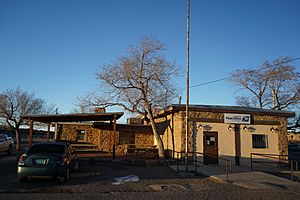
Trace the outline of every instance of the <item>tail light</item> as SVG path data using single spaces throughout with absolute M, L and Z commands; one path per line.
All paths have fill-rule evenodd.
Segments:
M 26 154 L 22 154 L 19 158 L 18 163 L 18 165 L 24 165 L 25 160 L 27 156 Z

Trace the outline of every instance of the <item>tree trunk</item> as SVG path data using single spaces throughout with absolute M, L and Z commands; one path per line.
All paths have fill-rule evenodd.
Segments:
M 152 117 L 152 120 L 150 117 L 150 124 L 152 128 L 153 132 L 153 133 L 157 141 L 158 149 L 159 156 L 160 158 L 164 158 L 165 157 L 164 154 L 164 148 L 162 140 L 158 132 L 157 131 L 155 123 Z
M 16 142 L 16 151 L 19 151 L 20 149 L 21 137 L 20 139 L 19 132 L 19 128 L 15 128 Z
M 149 110 L 148 114 L 149 112 L 149 117 L 151 128 L 152 126 L 153 133 L 157 141 L 158 149 L 159 157 L 161 158 L 165 158 L 164 153 L 164 148 L 162 140 L 158 132 L 157 131 L 156 125 L 154 121 L 153 114 L 151 109 L 147 109 Z
M 263 106 L 262 97 L 259 97 L 259 108 L 262 109 L 263 109 Z

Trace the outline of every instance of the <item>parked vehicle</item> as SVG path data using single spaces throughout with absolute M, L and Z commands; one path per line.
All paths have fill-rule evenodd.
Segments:
M 6 136 L 7 140 L 8 140 L 12 143 L 10 144 L 14 144 L 14 142 L 13 138 L 5 134 L 4 135 Z
M 0 134 L 0 152 L 6 152 L 8 155 L 12 153 L 12 150 L 13 140 L 10 138 L 5 134 Z
M 59 178 L 63 182 L 68 181 L 69 177 L 70 170 L 73 171 L 78 171 L 78 163 L 77 156 L 73 153 L 73 149 L 70 145 L 66 143 L 54 142 L 44 142 L 42 143 L 33 144 L 25 153 L 21 155 L 18 161 L 18 168 L 17 172 L 19 181 L 25 181 L 29 178 L 36 177 L 55 177 Z

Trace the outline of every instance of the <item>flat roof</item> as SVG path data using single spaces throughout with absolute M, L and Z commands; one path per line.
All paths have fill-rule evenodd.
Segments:
M 95 121 L 110 121 L 114 120 L 114 118 L 118 119 L 122 117 L 124 114 L 123 112 L 113 112 L 109 113 L 90 113 L 70 114 L 58 114 L 32 115 L 28 115 L 20 116 L 24 119 L 26 119 L 44 123 L 59 122 L 76 122 Z
M 190 104 L 189 107 L 189 111 L 200 111 L 205 112 L 226 113 L 247 114 L 267 115 L 274 116 L 293 117 L 295 116 L 295 112 L 285 111 L 281 110 L 277 110 L 263 109 L 246 107 L 234 106 L 230 106 L 210 105 L 198 105 Z M 159 112 L 158 111 L 157 117 L 160 117 L 173 112 L 180 111 L 185 111 L 187 105 L 183 104 L 173 104 L 168 106 Z

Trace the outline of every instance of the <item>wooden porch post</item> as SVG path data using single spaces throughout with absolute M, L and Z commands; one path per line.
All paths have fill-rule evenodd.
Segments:
M 240 126 L 239 124 L 235 124 L 234 133 L 235 131 L 235 165 L 238 166 L 240 165 L 241 149 L 240 130 Z
M 116 117 L 118 116 L 114 115 L 113 128 L 113 159 L 115 159 L 115 153 L 116 139 Z
M 49 123 L 48 123 L 47 136 L 47 142 L 49 142 L 50 134 L 50 128 L 51 124 Z
M 55 123 L 55 131 L 54 140 L 56 141 L 57 140 L 58 128 L 58 123 Z
M 30 124 L 29 133 L 29 142 L 28 146 L 31 146 L 32 145 L 32 141 L 33 129 L 33 120 L 30 120 Z

